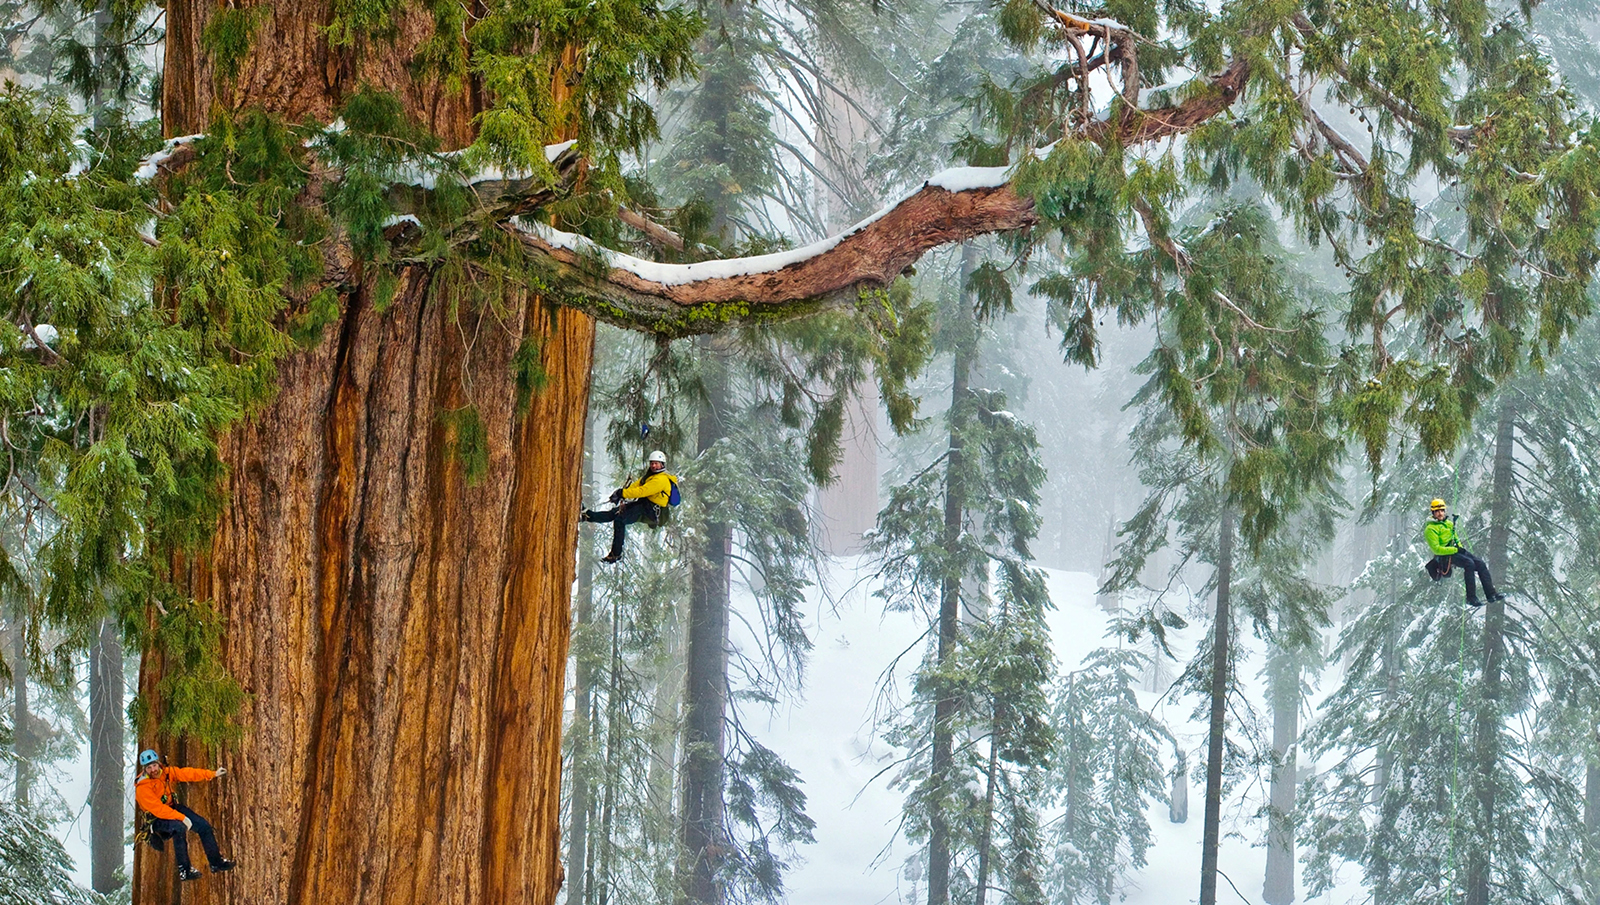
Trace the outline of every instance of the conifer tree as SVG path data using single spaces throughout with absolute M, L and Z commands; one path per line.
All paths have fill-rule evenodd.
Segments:
M 726 896 L 772 898 L 781 892 L 779 851 L 809 839 L 810 820 L 795 806 L 803 800 L 789 768 L 741 727 L 739 698 L 772 704 L 786 688 L 797 687 L 809 641 L 801 630 L 795 608 L 814 568 L 809 525 L 798 495 L 806 485 L 825 483 L 836 459 L 846 397 L 871 376 L 870 362 L 883 353 L 850 338 L 849 320 L 831 316 L 801 327 L 742 332 L 695 345 L 697 411 L 692 449 L 703 530 L 688 561 L 687 674 L 682 745 L 680 888 L 689 903 L 717 903 Z M 851 13 L 830 2 L 713 4 L 706 8 L 698 79 L 680 101 L 684 122 L 667 136 L 663 164 L 653 170 L 656 190 L 680 204 L 675 220 L 685 225 L 683 257 L 693 261 L 718 248 L 757 249 L 784 241 L 774 231 L 775 216 L 790 220 L 803 235 L 818 226 L 808 204 L 812 182 L 795 174 L 803 163 L 814 177 L 823 178 L 802 152 L 776 134 L 774 120 L 818 119 L 826 103 L 858 104 L 823 76 L 822 52 L 832 52 L 847 69 L 872 64 L 870 54 L 842 53 L 841 21 Z M 737 695 L 730 669 L 730 600 L 741 573 L 762 607 L 762 629 L 744 678 L 757 687 Z M 920 335 L 903 329 L 909 361 L 884 363 L 884 392 L 903 409 L 903 382 L 916 365 Z M 736 840 L 729 817 L 755 830 L 757 799 L 776 806 L 776 830 Z M 801 140 L 820 150 L 822 132 L 816 127 Z M 816 41 L 798 43 L 793 18 Z M 806 438 L 805 458 L 795 458 L 798 430 Z
M 84 890 L 72 881 L 70 857 L 37 814 L 15 807 L 9 802 L 0 802 L 0 899 L 9 902 L 27 902 L 42 905 L 108 905 L 111 899 Z
M 1123 529 L 1124 539 L 1107 590 L 1133 587 L 1150 552 L 1166 542 L 1169 518 L 1179 525 L 1181 564 L 1195 557 L 1215 568 L 1202 593 L 1216 593 L 1210 638 L 1180 681 L 1205 697 L 1209 714 L 1200 902 L 1215 903 L 1225 777 L 1242 769 L 1241 751 L 1229 752 L 1226 723 L 1229 701 L 1238 695 L 1235 671 L 1236 612 L 1248 615 L 1259 632 L 1287 646 L 1304 646 L 1326 619 L 1326 600 L 1303 579 L 1304 540 L 1315 535 L 1301 515 L 1310 503 L 1327 500 L 1341 443 L 1327 421 L 1329 351 L 1316 301 L 1292 280 L 1273 225 L 1258 205 L 1229 205 L 1180 239 L 1191 271 L 1186 277 L 1148 290 L 1182 297 L 1166 302 L 1173 313 L 1141 369 L 1151 377 L 1133 402 L 1145 408 L 1134 441 L 1151 497 Z M 1168 617 L 1153 609 L 1129 629 L 1163 631 Z
M 1430 897 L 1452 902 L 1581 900 L 1587 731 L 1567 724 L 1560 712 L 1593 694 L 1593 676 L 1562 667 L 1591 655 L 1593 640 L 1582 628 L 1571 633 L 1570 613 L 1592 608 L 1585 555 L 1562 555 L 1590 521 L 1585 456 L 1570 438 L 1590 429 L 1593 413 L 1585 409 L 1587 355 L 1556 358 L 1546 375 L 1527 374 L 1505 386 L 1448 486 L 1460 488 L 1461 532 L 1471 548 L 1497 557 L 1496 578 L 1512 595 L 1494 610 L 1468 611 L 1462 604 L 1459 584 L 1430 585 L 1415 572 L 1416 509 L 1441 488 L 1441 469 L 1424 459 L 1401 463 L 1375 490 L 1374 499 L 1414 504 L 1396 543 L 1364 580 L 1379 592 L 1376 602 L 1347 629 L 1339 647 L 1348 662 L 1343 687 L 1330 698 L 1311 734 L 1313 752 L 1339 754 L 1339 765 L 1314 786 L 1303 806 L 1316 829 L 1310 865 L 1314 888 L 1324 888 L 1340 860 L 1358 863 L 1377 902 L 1398 902 Z M 1365 761 L 1374 748 L 1379 752 L 1377 778 L 1368 780 Z M 1576 341 L 1580 351 L 1591 342 L 1587 327 Z M 1541 699 L 1550 707 L 1534 720 Z M 1487 501 L 1487 515 L 1472 510 Z
M 1134 648 L 1104 648 L 1094 651 L 1078 669 L 1067 673 L 1057 682 L 1051 721 L 1059 736 L 1048 780 L 1054 803 L 1064 809 L 1050 834 L 1049 900 L 1067 903 L 1104 903 L 1118 900 L 1124 874 L 1146 866 L 1153 839 L 1145 814 L 1149 805 L 1168 798 L 1162 748 L 1175 743 L 1168 730 L 1143 709 L 1133 691 L 1149 657 Z
M 1180 270 L 1184 257 L 1166 228 L 1186 189 L 1248 173 L 1356 274 L 1345 307 L 1353 345 L 1338 373 L 1354 429 L 1378 461 L 1396 418 L 1422 420 L 1426 451 L 1448 450 L 1479 397 L 1523 360 L 1545 357 L 1581 318 L 1595 256 L 1594 151 L 1524 29 L 1476 2 L 1437 11 L 1394 7 L 1111 6 L 1109 23 L 1022 1 L 1001 8 L 1001 27 L 1041 63 L 1023 91 L 985 90 L 1008 138 L 984 159 L 1020 167 L 936 179 L 852 236 L 786 268 L 767 258 L 671 274 L 604 253 L 568 229 L 614 246 L 631 196 L 622 169 L 656 127 L 645 97 L 691 69 L 697 18 L 683 9 L 639 2 L 493 3 L 478 15 L 448 3 L 311 6 L 296 0 L 239 8 L 172 0 L 164 8 L 162 133 L 177 141 L 163 151 L 132 129 L 77 158 L 68 111 L 15 91 L 0 101 L 0 295 L 10 307 L 0 339 L 6 412 L 28 412 L 40 392 L 62 399 L 66 412 L 15 416 L 6 429 L 61 479 L 52 493 L 66 523 L 49 559 L 51 600 L 82 615 L 106 586 L 145 650 L 137 716 L 157 745 L 196 763 L 218 756 L 300 793 L 266 803 L 263 783 L 207 791 L 245 849 L 274 853 L 270 869 L 237 878 L 224 895 L 243 899 L 553 897 L 557 884 L 559 733 L 578 473 L 595 316 L 665 338 L 861 305 L 931 246 L 1034 225 L 1033 240 L 1065 240 L 1068 283 L 1092 291 L 1062 294 L 1075 348 L 1091 349 L 1094 317 L 1136 279 L 1128 232 L 1140 231 Z M 1405 191 L 1426 170 L 1473 214 L 1463 236 L 1435 233 Z M 1422 323 L 1437 338 L 1470 322 L 1475 329 L 1433 347 L 1446 371 L 1392 354 L 1397 322 Z M 1368 147 L 1356 147 L 1323 114 L 1333 102 L 1359 108 L 1375 128 Z M 392 852 L 420 837 L 452 841 L 353 871 L 355 852 Z M 323 819 L 328 842 L 301 838 L 292 853 L 270 845 Z M 1092 106 L 1091 82 L 1107 76 L 1117 94 L 1103 118 Z M 153 862 L 140 862 L 140 896 L 169 893 Z M 448 775 L 450 782 L 399 791 L 389 776 Z M 1197 75 L 1174 90 L 1143 89 L 1178 66 Z M 1145 156 L 1151 141 L 1187 133 L 1192 141 Z M 483 807 L 452 811 L 466 789 Z
M 960 257 L 961 291 L 947 294 L 937 338 L 950 355 L 953 378 L 944 452 L 908 482 L 894 489 L 870 541 L 882 563 L 883 597 L 889 607 L 923 613 L 929 621 L 927 649 L 915 676 L 915 698 L 890 727 L 889 738 L 907 752 L 896 781 L 909 789 L 902 820 L 909 838 L 926 842 L 929 903 L 983 902 L 991 895 L 1027 902 L 1043 900 L 1042 838 L 1035 810 L 1053 744 L 1046 691 L 1054 667 L 1042 618 L 1049 603 L 1042 575 L 1032 565 L 1029 544 L 1038 531 L 1038 489 L 1044 477 L 1034 430 L 1007 410 L 1005 393 L 979 385 L 985 322 L 1003 313 L 992 285 L 984 295 L 978 293 L 978 249 L 968 246 Z

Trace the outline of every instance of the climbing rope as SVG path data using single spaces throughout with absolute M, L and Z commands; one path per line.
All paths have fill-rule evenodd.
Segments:
M 1453 721 L 1457 729 L 1455 741 L 1450 792 L 1450 819 L 1448 829 L 1448 854 L 1446 870 L 1449 886 L 1449 901 L 1454 903 L 1456 899 L 1456 831 L 1459 806 L 1459 765 L 1461 746 L 1460 718 L 1464 705 L 1464 692 L 1466 665 L 1465 654 L 1466 629 L 1468 614 L 1464 608 L 1459 614 L 1458 675 L 1458 689 Z M 1459 484 L 1460 458 L 1458 454 L 1455 470 L 1452 504 L 1459 506 Z M 1459 546 L 1459 533 L 1456 540 Z
M 650 438 L 653 417 L 658 425 L 670 422 L 671 418 L 667 403 L 671 373 L 670 351 L 671 341 L 663 337 L 655 337 L 653 354 L 648 353 L 641 347 L 642 362 L 640 396 L 641 409 L 638 430 L 642 457 L 647 454 L 653 444 Z M 654 399 L 649 398 L 654 388 Z

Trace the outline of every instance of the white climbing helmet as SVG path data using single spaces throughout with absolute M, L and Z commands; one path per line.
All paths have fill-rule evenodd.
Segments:
M 650 453 L 646 463 L 660 463 L 664 466 L 666 463 L 666 458 L 664 452 L 660 450 L 655 450 Z

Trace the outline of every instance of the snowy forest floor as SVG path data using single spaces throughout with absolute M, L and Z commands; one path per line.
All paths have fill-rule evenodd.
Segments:
M 790 905 L 915 905 L 925 893 L 905 866 L 911 847 L 897 835 L 902 793 L 890 786 L 895 752 L 874 734 L 874 709 L 886 705 L 879 698 L 883 676 L 898 657 L 891 693 L 903 696 L 921 653 L 922 616 L 885 612 L 867 561 L 848 557 L 832 561 L 825 587 L 812 589 L 807 628 L 815 644 L 807 667 L 802 701 L 782 704 L 769 719 L 751 719 L 748 727 L 801 773 L 817 844 L 804 847 L 786 882 Z M 1190 781 L 1188 822 L 1171 824 L 1166 804 L 1153 804 L 1147 815 L 1154 839 L 1147 866 L 1128 874 L 1126 905 L 1171 905 L 1197 901 L 1204 786 Z M 1239 891 L 1220 883 L 1219 903 L 1259 905 L 1266 857 L 1263 820 L 1256 815 L 1267 795 L 1265 771 L 1259 779 L 1238 782 L 1225 806 L 1221 869 Z M 1106 634 L 1113 616 L 1095 604 L 1096 579 L 1087 573 L 1046 570 L 1054 608 L 1049 619 L 1059 675 L 1075 668 L 1091 650 L 1119 642 Z M 1160 691 L 1138 691 L 1140 703 L 1167 726 L 1188 753 L 1190 766 L 1203 762 L 1206 726 L 1193 697 L 1164 693 L 1206 626 L 1203 614 L 1184 612 L 1191 626 L 1171 636 L 1179 662 L 1164 661 L 1155 679 Z M 78 816 L 56 827 L 75 863 L 75 881 L 89 886 L 86 745 L 78 758 L 53 765 L 51 780 Z M 1260 641 L 1245 633 L 1239 639 L 1247 656 L 1238 669 L 1247 697 L 1265 700 L 1260 672 L 1263 661 Z M 1344 905 L 1366 900 L 1355 870 L 1347 867 L 1336 890 L 1310 901 L 1301 883 L 1295 900 Z M 752 619 L 753 602 L 747 590 L 736 589 L 735 607 Z M 1319 689 L 1338 686 L 1337 663 L 1322 672 Z M 1301 718 L 1314 714 L 1320 692 L 1316 693 Z M 733 643 L 740 644 L 736 617 Z M 226 828 L 218 834 L 226 847 Z
M 786 881 L 791 905 L 915 905 L 923 891 L 905 869 L 910 846 L 896 835 L 902 797 L 888 782 L 895 753 L 873 733 L 873 710 L 881 676 L 897 656 L 896 683 L 901 694 L 923 650 L 919 638 L 925 624 L 916 613 L 885 613 L 864 560 L 835 559 L 826 590 L 814 589 L 808 628 L 816 645 L 807 667 L 804 700 L 780 708 L 761 734 L 763 742 L 785 757 L 804 779 L 810 816 L 817 820 L 816 845 L 806 846 Z M 1190 781 L 1188 822 L 1171 824 L 1166 804 L 1154 804 L 1147 815 L 1155 839 L 1147 865 L 1127 877 L 1127 905 L 1171 905 L 1197 901 L 1204 811 L 1203 785 Z M 1259 780 L 1239 782 L 1225 803 L 1221 868 L 1239 892 L 1220 882 L 1219 903 L 1260 903 L 1266 858 L 1264 819 L 1255 816 L 1267 797 L 1265 770 Z M 1059 673 L 1070 671 L 1092 650 L 1119 642 L 1105 634 L 1113 616 L 1096 605 L 1094 575 L 1047 570 L 1054 607 L 1049 619 Z M 1203 764 L 1206 725 L 1193 697 L 1163 694 L 1207 627 L 1205 619 L 1185 611 L 1191 625 L 1172 637 L 1179 662 L 1165 661 L 1158 676 L 1159 692 L 1139 691 L 1140 704 L 1163 721 L 1189 754 L 1189 765 Z M 1237 673 L 1250 700 L 1266 700 L 1260 672 L 1264 659 L 1260 641 L 1243 632 L 1240 641 L 1246 655 Z M 1340 905 L 1366 900 L 1355 868 L 1345 868 L 1337 888 L 1312 901 Z M 1338 664 L 1330 664 L 1317 683 L 1322 690 L 1338 687 Z M 1308 901 L 1303 883 L 1298 884 L 1297 902 Z M 734 606 L 752 607 L 747 593 Z M 1312 714 L 1321 691 L 1307 705 Z

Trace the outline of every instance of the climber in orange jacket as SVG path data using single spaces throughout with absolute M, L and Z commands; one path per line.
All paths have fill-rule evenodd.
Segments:
M 188 852 L 187 834 L 192 831 L 198 835 L 207 856 L 211 873 L 230 871 L 235 865 L 221 856 L 212 827 L 203 816 L 176 801 L 174 784 L 178 782 L 201 782 L 225 775 L 226 769 L 220 767 L 215 771 L 201 768 L 163 767 L 158 752 L 147 749 L 139 755 L 140 775 L 135 787 L 136 800 L 139 807 L 151 815 L 150 845 L 158 851 L 162 849 L 160 839 L 173 838 L 179 881 L 198 879 L 201 873 L 191 865 Z

